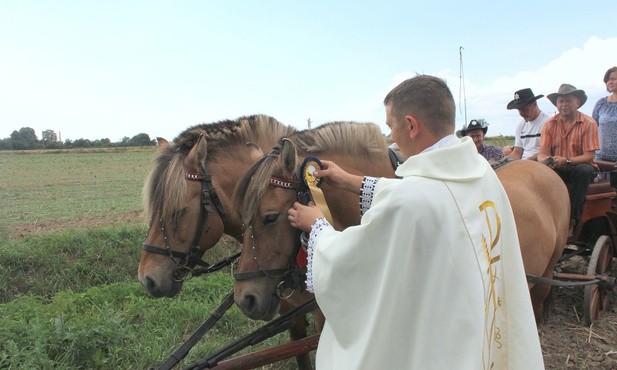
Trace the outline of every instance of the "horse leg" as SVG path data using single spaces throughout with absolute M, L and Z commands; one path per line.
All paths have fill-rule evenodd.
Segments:
M 302 339 L 307 337 L 308 331 L 307 332 L 308 322 L 305 316 L 298 316 L 293 319 L 292 324 L 289 330 L 290 338 L 292 341 Z M 307 353 L 296 356 L 296 360 L 297 364 L 299 370 L 312 370 L 313 368 L 311 360 L 310 353 Z M 282 300 L 281 305 L 280 312 L 283 313 L 290 310 L 295 307 Z
M 538 325 L 542 324 L 544 320 L 545 310 L 545 301 L 550 292 L 551 288 L 549 285 L 543 284 L 535 284 L 530 290 L 530 295 L 536 323 Z
M 536 283 L 530 290 L 532 305 L 537 326 L 538 325 L 542 324 L 548 313 L 549 306 L 552 299 L 552 286 L 547 284 Z M 543 275 L 544 278 L 552 279 L 554 271 L 554 263 L 550 263 Z M 562 253 L 562 248 L 558 249 L 559 255 Z
M 325 317 L 320 309 L 316 309 L 318 310 L 313 311 L 313 315 L 314 319 L 315 329 L 317 333 L 321 333 L 325 323 Z

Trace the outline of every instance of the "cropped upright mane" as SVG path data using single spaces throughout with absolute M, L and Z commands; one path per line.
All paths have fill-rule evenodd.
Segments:
M 165 220 L 173 218 L 180 202 L 185 196 L 185 183 L 183 161 L 186 157 L 201 135 L 205 135 L 207 142 L 207 161 L 211 161 L 220 155 L 234 155 L 228 148 L 249 143 L 254 143 L 258 145 L 263 142 L 271 141 L 275 138 L 291 135 L 296 130 L 292 127 L 284 125 L 272 117 L 265 115 L 254 115 L 241 117 L 235 120 L 226 120 L 213 123 L 200 124 L 189 128 L 181 133 L 166 147 L 160 149 L 154 160 L 154 165 L 145 183 L 142 193 L 146 217 L 149 222 L 155 222 L 160 219 Z
M 331 122 L 318 127 L 297 132 L 286 138 L 293 142 L 300 156 L 313 155 L 317 156 L 324 155 L 347 155 L 358 157 L 368 158 L 373 154 L 387 151 L 387 144 L 378 126 L 371 123 L 343 122 Z M 269 154 L 261 158 L 258 162 L 254 164 L 237 186 L 234 198 L 237 202 L 236 207 L 239 211 L 245 226 L 250 224 L 267 189 L 276 167 L 282 145 L 282 138 Z
M 344 122 L 340 121 L 325 124 L 316 128 L 300 131 L 290 136 L 289 139 L 293 141 L 298 151 L 309 154 L 316 155 L 321 153 L 336 154 L 358 155 L 367 156 L 374 152 L 382 152 L 386 146 L 385 140 L 378 126 L 372 123 Z
M 208 145 L 208 156 L 215 156 L 231 146 L 252 142 L 256 144 L 268 138 L 275 138 L 288 136 L 296 131 L 293 127 L 282 124 L 274 118 L 266 115 L 254 115 L 241 117 L 235 120 L 225 120 L 213 123 L 205 123 L 194 126 L 187 129 L 181 133 L 173 140 L 175 147 L 181 152 L 188 153 L 193 146 L 197 141 L 200 135 L 205 135 Z

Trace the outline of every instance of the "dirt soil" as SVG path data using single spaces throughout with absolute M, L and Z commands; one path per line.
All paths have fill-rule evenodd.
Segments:
M 539 332 L 546 369 L 588 369 L 617 370 L 617 292 L 609 293 L 609 307 L 601 318 L 589 328 L 584 323 L 583 315 L 584 287 L 561 287 L 553 289 L 552 299 L 545 322 L 539 327 Z M 65 222 L 50 222 L 31 224 L 13 225 L 9 233 L 10 237 L 17 238 L 68 228 L 86 228 L 96 226 L 100 227 L 121 222 L 133 224 L 137 221 L 142 222 L 141 215 L 132 213 L 107 219 L 101 218 L 87 218 Z M 569 263 L 569 267 L 584 275 L 588 264 L 583 257 L 575 257 Z M 612 271 L 608 276 L 617 277 L 617 259 L 613 259 Z
M 539 327 L 539 331 L 546 369 L 597 369 L 608 370 L 617 369 L 617 294 L 613 292 L 609 293 L 609 307 L 601 318 L 590 327 L 584 325 L 584 287 L 561 287 L 553 289 L 552 300 L 545 322 Z M 568 261 L 567 267 L 581 274 L 585 274 L 588 263 L 583 257 L 575 257 Z M 617 260 L 613 259 L 612 272 L 608 275 L 612 277 L 617 276 Z
M 14 224 L 9 227 L 8 234 L 11 239 L 22 238 L 29 236 L 68 229 L 80 229 L 102 227 L 119 224 L 142 225 L 146 224 L 141 212 L 136 211 L 121 214 L 111 215 L 107 217 L 93 216 L 88 216 L 67 220 L 49 220 L 32 222 L 28 223 Z

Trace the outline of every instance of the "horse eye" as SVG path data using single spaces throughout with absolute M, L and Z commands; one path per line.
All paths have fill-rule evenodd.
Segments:
M 176 219 L 182 216 L 187 212 L 187 207 L 183 208 L 174 212 L 173 214 L 173 218 Z
M 264 217 L 264 225 L 267 225 L 273 223 L 277 220 L 278 216 L 278 213 L 273 213 L 275 214 L 269 214 Z

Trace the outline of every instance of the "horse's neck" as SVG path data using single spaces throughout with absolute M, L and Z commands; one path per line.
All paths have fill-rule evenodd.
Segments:
M 221 203 L 226 213 L 227 219 L 227 224 L 224 232 L 241 242 L 242 228 L 242 223 L 239 215 L 234 208 L 234 199 L 236 186 L 242 179 L 245 174 L 256 161 L 259 158 L 257 154 L 243 146 L 239 147 L 231 147 L 226 150 L 228 154 L 208 163 L 212 176 L 213 182 Z
M 391 164 L 387 150 L 382 153 L 374 153 L 368 158 L 362 158 L 352 155 L 342 155 L 328 156 L 327 153 L 320 157 L 334 162 L 347 172 L 366 176 L 395 178 L 394 170 Z M 360 218 L 359 198 L 357 194 L 353 194 L 347 191 L 331 188 L 326 185 L 324 188 L 324 194 L 327 199 L 329 208 L 333 216 L 336 228 L 343 229 L 350 226 L 359 224 Z

